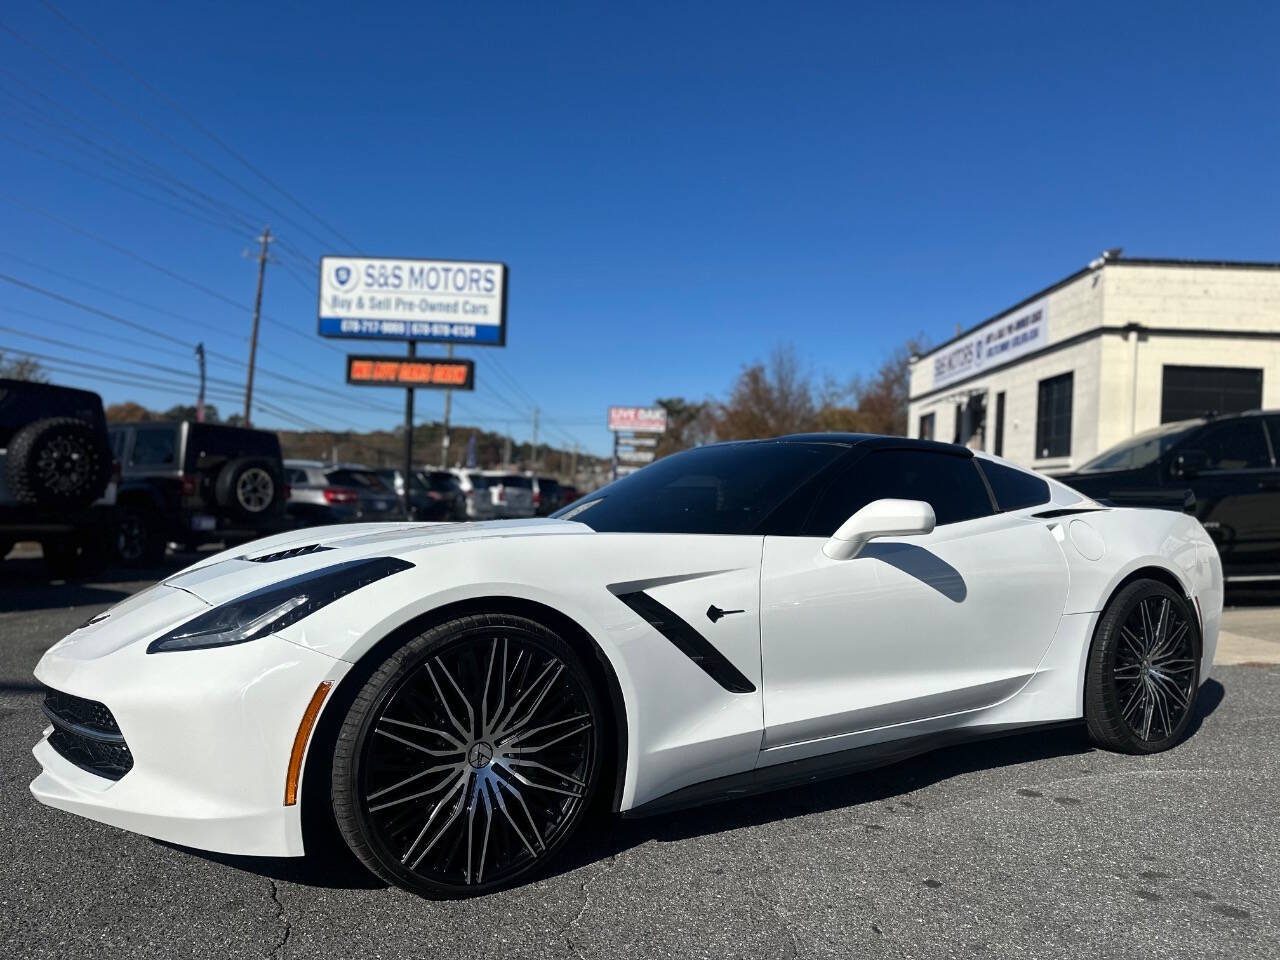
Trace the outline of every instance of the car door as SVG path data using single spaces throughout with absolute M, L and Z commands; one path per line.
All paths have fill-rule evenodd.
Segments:
M 988 489 L 970 455 L 915 449 L 880 449 L 852 462 L 817 499 L 797 536 L 766 536 L 761 570 L 761 632 L 765 722 L 763 764 L 795 759 L 894 737 L 893 729 L 917 721 L 954 716 L 993 705 L 1015 694 L 1035 672 L 1056 631 L 1066 599 L 1068 580 L 1063 553 L 1044 524 L 1017 513 L 996 513 Z M 831 560 L 821 550 L 827 538 L 844 520 L 871 501 L 888 497 L 923 500 L 932 504 L 938 521 L 933 533 L 919 537 L 873 540 L 851 560 Z
M 1280 477 L 1263 418 L 1255 415 L 1209 423 L 1177 446 L 1169 455 L 1168 470 L 1176 476 L 1180 464 L 1195 458 L 1199 461 L 1194 476 L 1175 477 L 1169 482 L 1188 486 L 1196 496 L 1196 515 L 1217 544 L 1227 576 L 1234 577 L 1280 573 Z

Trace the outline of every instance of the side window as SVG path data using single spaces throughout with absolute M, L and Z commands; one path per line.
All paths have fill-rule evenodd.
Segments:
M 307 484 L 307 477 L 304 470 L 295 468 L 290 468 L 286 470 L 286 482 L 293 486 L 301 486 Z
M 169 427 L 140 427 L 135 430 L 133 450 L 130 459 L 130 464 L 134 466 L 154 467 L 175 465 L 176 459 L 176 431 Z
M 126 431 L 122 430 L 112 430 L 109 434 L 110 442 L 113 458 L 119 462 L 123 462 L 125 443 L 127 435 Z
M 994 461 L 974 458 L 981 470 L 986 477 L 1001 511 L 1010 511 L 1047 503 L 1050 499 L 1050 491 L 1048 483 L 1043 479 L 1034 475 Z
M 1270 453 L 1260 417 L 1251 417 L 1243 419 L 1208 425 L 1189 439 L 1178 450 L 1179 454 L 1189 451 L 1202 451 L 1208 456 L 1207 470 L 1235 470 L 1267 468 L 1271 466 Z
M 933 507 L 938 525 L 963 521 L 992 514 L 994 508 L 972 458 L 918 450 L 886 450 L 872 453 L 837 476 L 817 500 L 804 526 L 806 536 L 829 536 L 854 513 L 872 501 L 885 498 L 923 500 Z

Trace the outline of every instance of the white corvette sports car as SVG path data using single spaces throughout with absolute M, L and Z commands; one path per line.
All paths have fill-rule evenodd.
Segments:
M 446 525 L 403 523 L 298 530 L 210 557 L 92 619 L 49 650 L 36 668 L 50 725 L 34 750 L 43 770 L 30 787 L 43 803 L 171 842 L 234 854 L 302 856 L 305 822 L 332 823 L 362 862 L 388 881 L 437 897 L 487 890 L 522 880 L 566 844 L 594 806 L 632 815 L 728 797 L 891 761 L 959 739 L 1082 719 L 1098 746 L 1137 753 L 1167 749 L 1183 736 L 1213 656 L 1222 605 L 1221 566 L 1213 543 L 1195 519 L 1179 513 L 1104 507 L 1051 480 L 953 445 L 897 438 L 826 434 L 711 445 L 666 458 L 544 519 Z

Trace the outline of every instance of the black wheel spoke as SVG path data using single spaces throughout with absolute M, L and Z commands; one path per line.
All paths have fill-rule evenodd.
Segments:
M 447 643 L 405 676 L 383 702 L 364 742 L 361 801 L 377 845 L 413 874 L 431 882 L 463 886 L 494 883 L 523 870 L 545 854 L 579 814 L 593 776 L 596 724 L 581 674 L 544 643 L 516 631 Z

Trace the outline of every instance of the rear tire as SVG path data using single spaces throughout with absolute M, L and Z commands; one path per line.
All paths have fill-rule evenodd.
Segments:
M 570 840 L 590 811 L 601 777 L 606 726 L 602 704 L 576 651 L 561 638 L 534 620 L 503 614 L 465 616 L 430 629 L 391 654 L 357 692 L 336 738 L 331 784 L 334 819 L 349 848 L 367 868 L 385 881 L 430 897 L 449 898 L 482 893 L 520 883 L 537 874 Z
M 265 516 L 281 499 L 284 487 L 279 467 L 267 459 L 250 457 L 230 461 L 224 465 L 218 474 L 214 486 L 214 493 L 217 504 L 226 509 L 239 519 L 252 520 Z
M 1159 581 L 1144 579 L 1128 584 L 1110 600 L 1097 626 L 1086 672 L 1084 712 L 1089 735 L 1096 745 L 1112 751 L 1135 754 L 1149 754 L 1169 749 L 1182 739 L 1189 725 L 1199 689 L 1201 642 L 1197 619 L 1186 598 Z
M 74 417 L 53 417 L 32 422 L 16 432 L 9 445 L 7 455 L 7 478 L 11 494 L 18 502 L 58 508 L 79 508 L 87 506 L 102 495 L 106 487 L 110 468 L 110 452 L 103 437 L 88 424 Z

